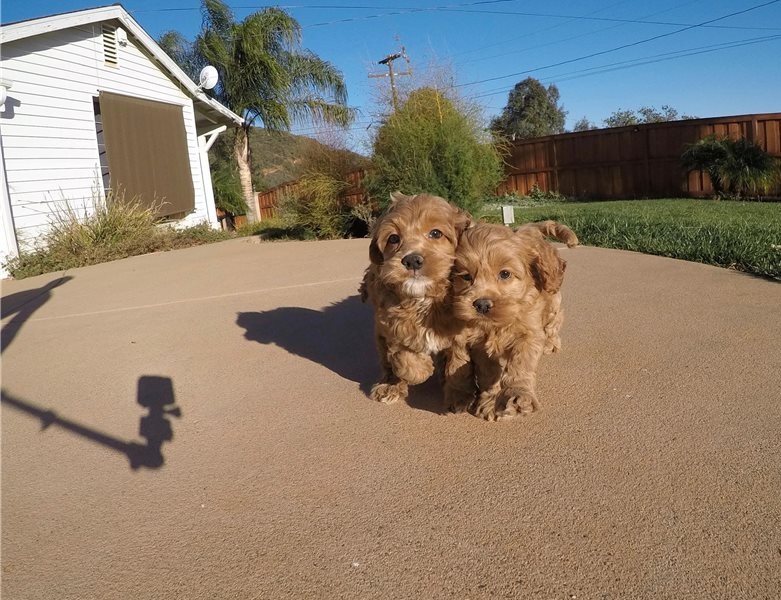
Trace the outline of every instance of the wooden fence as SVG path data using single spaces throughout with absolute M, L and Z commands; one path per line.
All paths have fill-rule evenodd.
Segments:
M 513 145 L 508 161 L 507 178 L 499 189 L 500 193 L 515 192 L 524 196 L 535 184 L 543 191 L 557 191 L 566 196 L 591 198 L 702 197 L 713 193 L 709 178 L 701 172 L 692 172 L 687 176 L 680 164 L 681 155 L 687 145 L 711 134 L 736 138 L 744 137 L 756 143 L 774 156 L 781 157 L 781 113 L 687 120 L 569 133 L 521 141 Z M 774 194 L 781 193 L 781 189 L 775 189 Z
M 705 197 L 713 194 L 708 175 L 698 171 L 686 175 L 680 166 L 680 157 L 686 146 L 711 134 L 736 138 L 744 137 L 758 144 L 773 156 L 781 157 L 781 113 L 760 114 L 666 122 L 562 134 L 516 142 L 511 149 L 506 168 L 507 178 L 496 191 L 500 194 L 515 192 L 520 195 L 526 195 L 535 184 L 543 191 L 556 191 L 566 196 L 585 198 L 602 198 Z M 281 199 L 295 191 L 296 182 L 292 182 L 258 194 L 258 209 L 262 219 L 272 216 Z M 350 205 L 357 204 L 367 195 L 361 184 L 365 175 L 364 170 L 348 174 L 350 187 L 343 196 Z M 781 195 L 781 184 L 770 194 Z

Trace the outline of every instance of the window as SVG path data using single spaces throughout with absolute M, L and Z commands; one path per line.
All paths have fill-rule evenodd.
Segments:
M 183 113 L 181 106 L 100 91 L 97 110 L 103 129 L 110 184 L 110 188 L 129 199 L 137 198 L 144 204 L 157 207 L 160 218 L 189 212 L 194 209 L 194 192 Z

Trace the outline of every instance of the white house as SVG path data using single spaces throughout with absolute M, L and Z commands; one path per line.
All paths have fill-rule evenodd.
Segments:
M 0 29 L 1 58 L 0 93 L 5 96 L 0 117 L 1 218 L 0 256 L 17 255 L 19 248 L 35 244 L 56 214 L 69 206 L 80 211 L 104 197 L 109 187 L 122 190 L 126 197 L 139 197 L 142 201 L 162 205 L 159 214 L 177 224 L 190 225 L 207 221 L 217 226 L 207 151 L 220 132 L 242 124 L 242 118 L 210 98 L 191 80 L 121 6 L 114 5 L 3 25 Z

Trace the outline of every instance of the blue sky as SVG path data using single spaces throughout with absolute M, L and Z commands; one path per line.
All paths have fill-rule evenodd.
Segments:
M 668 105 L 683 113 L 702 117 L 781 111 L 781 3 L 777 0 L 661 0 L 654 2 L 631 0 L 596 0 L 533 2 L 522 0 L 358 0 L 296 0 L 280 4 L 298 20 L 303 29 L 303 46 L 335 65 L 344 74 L 352 106 L 360 111 L 346 144 L 364 152 L 368 131 L 381 109 L 377 104 L 377 86 L 388 86 L 387 79 L 369 79 L 368 74 L 388 72 L 377 61 L 405 45 L 417 82 L 424 81 L 433 64 L 454 75 L 459 94 L 478 102 L 487 118 L 499 114 L 513 85 L 529 75 L 558 86 L 570 129 L 581 116 L 599 124 L 615 110 Z M 126 0 L 122 4 L 153 37 L 173 28 L 192 38 L 200 28 L 200 0 Z M 2 0 L 2 23 L 102 5 L 99 0 Z M 238 20 L 264 6 L 251 0 L 229 1 Z M 313 127 L 301 124 L 295 131 L 314 135 Z M 404 61 L 396 61 L 397 70 L 407 69 Z

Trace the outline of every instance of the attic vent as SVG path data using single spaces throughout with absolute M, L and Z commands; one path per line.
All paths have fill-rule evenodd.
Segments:
M 104 24 L 102 27 L 103 47 L 104 53 L 104 61 L 107 66 L 118 67 L 118 51 L 116 27 Z

